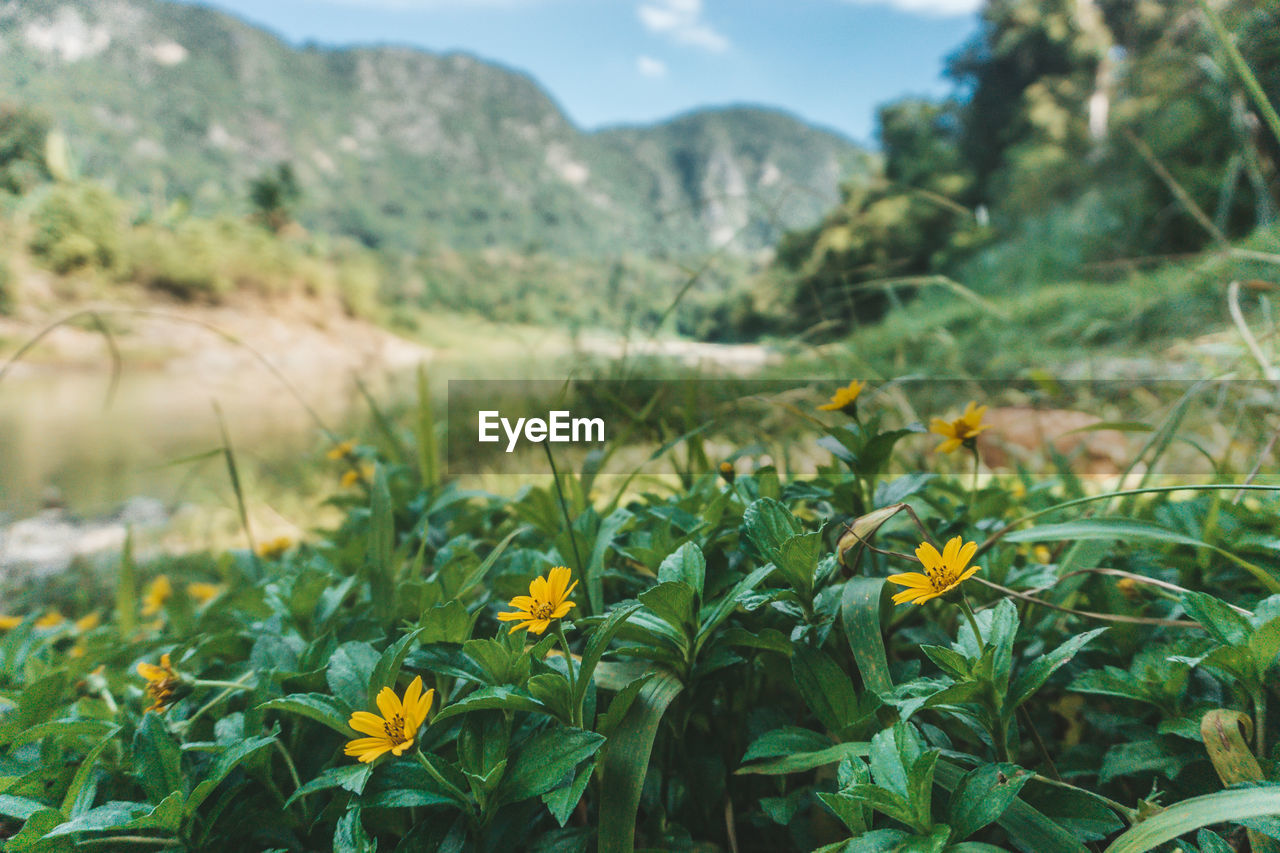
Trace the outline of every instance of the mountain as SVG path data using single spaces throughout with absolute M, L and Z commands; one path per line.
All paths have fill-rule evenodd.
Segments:
M 304 191 L 298 218 L 309 227 L 352 235 L 371 245 L 418 251 L 436 248 L 535 247 L 572 255 L 597 255 L 622 249 L 680 255 L 728 244 L 743 251 L 772 245 L 783 230 L 810 225 L 837 202 L 840 181 L 865 168 L 868 155 L 848 140 L 777 111 L 744 107 L 694 112 L 661 124 L 585 132 L 577 128 L 530 76 L 461 53 L 439 54 L 403 47 L 295 47 L 235 17 L 205 7 L 153 0 L 0 0 L 0 97 L 37 106 L 49 113 L 68 138 L 81 174 L 111 182 L 119 192 L 156 206 L 184 198 L 198 213 L 246 209 L 247 183 L 283 161 L 291 164 Z

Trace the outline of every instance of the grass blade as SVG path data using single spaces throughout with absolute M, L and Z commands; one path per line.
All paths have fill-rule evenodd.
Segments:
M 602 800 L 600 806 L 600 826 L 598 836 L 598 853 L 631 853 L 634 849 L 634 836 L 640 796 L 658 728 L 665 711 L 682 689 L 682 684 L 674 674 L 663 672 L 650 680 L 643 688 L 606 745 L 602 765 Z

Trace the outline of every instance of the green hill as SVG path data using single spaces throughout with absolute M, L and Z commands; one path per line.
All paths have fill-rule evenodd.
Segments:
M 356 236 L 368 245 L 415 251 L 440 248 L 535 247 L 575 256 L 627 250 L 673 254 L 704 252 L 727 241 L 744 252 L 772 245 L 784 230 L 812 224 L 838 200 L 838 182 L 865 167 L 867 155 L 851 142 L 780 112 L 746 107 L 692 113 L 663 124 L 586 133 L 574 126 L 545 91 L 524 74 L 460 53 L 438 54 L 402 47 L 295 47 L 248 23 L 208 8 L 150 0 L 27 0 L 0 4 L 0 89 L 7 99 L 39 106 L 66 133 L 81 173 L 115 183 L 116 192 L 158 205 L 183 198 L 197 214 L 244 207 L 247 182 L 283 161 L 291 163 L 305 192 L 299 219 L 310 228 Z

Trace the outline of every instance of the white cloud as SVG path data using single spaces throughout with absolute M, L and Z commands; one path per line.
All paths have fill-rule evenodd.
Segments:
M 951 17 L 968 15 L 976 12 L 983 6 L 983 0 L 845 0 L 860 5 L 874 5 L 887 6 L 902 12 L 934 17 Z
M 648 0 L 638 6 L 637 13 L 644 27 L 653 33 L 667 36 L 680 43 L 702 48 L 712 52 L 724 52 L 729 46 L 728 39 L 705 22 L 702 16 L 702 0 Z
M 637 69 L 642 76 L 653 78 L 658 78 L 665 77 L 668 69 L 665 63 L 661 60 L 645 55 L 640 55 L 637 59 Z

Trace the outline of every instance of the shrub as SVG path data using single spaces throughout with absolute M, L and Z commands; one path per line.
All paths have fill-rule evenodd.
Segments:
M 114 269 L 120 259 L 123 234 L 123 205 L 109 190 L 97 184 L 82 183 L 57 186 L 45 196 L 32 214 L 34 233 L 29 246 L 37 256 L 43 257 L 56 272 L 64 273 L 81 266 L 94 266 L 106 270 Z
M 16 299 L 16 285 L 11 267 L 6 261 L 0 259 L 0 315 L 6 315 L 12 312 Z

